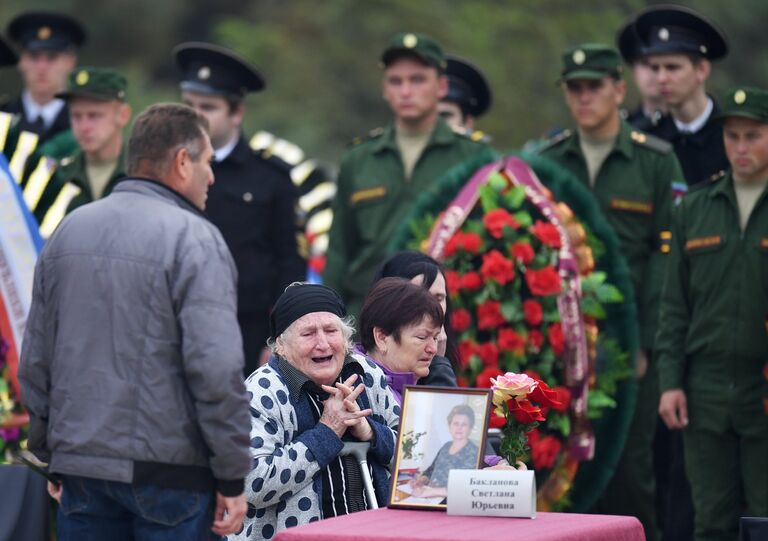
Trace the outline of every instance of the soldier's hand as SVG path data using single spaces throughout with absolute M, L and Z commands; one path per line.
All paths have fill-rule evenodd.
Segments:
M 687 399 L 685 393 L 682 389 L 672 389 L 662 393 L 660 400 L 659 413 L 664 421 L 668 428 L 672 430 L 685 428 L 688 424 Z

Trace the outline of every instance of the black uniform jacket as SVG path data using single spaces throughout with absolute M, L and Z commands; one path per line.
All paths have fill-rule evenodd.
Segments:
M 704 126 L 698 131 L 694 133 L 683 133 L 679 132 L 671 116 L 664 115 L 656 126 L 647 129 L 648 132 L 671 143 L 682 167 L 685 178 L 689 186 L 697 184 L 730 167 L 724 149 L 722 124 L 712 119 L 721 111 L 715 102 L 713 110 Z
M 61 132 L 70 128 L 69 111 L 66 105 L 60 110 L 53 123 L 48 129 L 42 129 L 25 116 L 26 114 L 21 97 L 19 97 L 7 103 L 1 107 L 1 110 L 18 116 L 18 120 L 16 126 L 19 130 L 32 132 L 40 136 L 39 143 L 42 143 Z
M 295 209 L 296 199 L 295 190 L 289 175 L 290 167 L 276 157 L 267 158 L 249 148 L 246 140 L 241 137 L 231 154 L 221 162 L 213 163 L 215 181 L 207 193 L 206 212 L 211 220 L 220 230 L 234 258 L 238 272 L 238 314 L 243 328 L 245 319 L 253 323 L 250 329 L 242 328 L 245 343 L 255 339 L 263 347 L 268 331 L 268 317 L 271 306 L 287 285 L 294 281 L 305 280 L 307 262 L 298 254 L 297 241 L 298 228 Z M 244 336 L 253 332 L 257 336 Z

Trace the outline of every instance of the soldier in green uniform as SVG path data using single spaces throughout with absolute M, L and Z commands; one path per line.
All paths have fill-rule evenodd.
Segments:
M 48 238 L 65 214 L 79 206 L 108 195 L 118 181 L 125 176 L 123 131 L 131 117 L 131 107 L 125 102 L 127 82 L 123 76 L 113 70 L 101 68 L 82 68 L 70 73 L 67 90 L 57 95 L 67 102 L 73 133 L 80 148 L 72 155 L 61 160 L 56 168 L 49 158 L 32 159 L 22 186 L 25 200 L 40 224 L 41 236 Z
M 622 62 L 618 51 L 606 45 L 586 44 L 567 50 L 563 56 L 562 82 L 566 102 L 577 125 L 576 131 L 563 131 L 540 150 L 541 154 L 567 169 L 591 189 L 622 243 L 623 251 L 630 267 L 637 301 L 642 349 L 638 359 L 639 399 L 623 456 L 599 506 L 599 512 L 637 516 L 644 525 L 647 539 L 656 540 L 656 531 L 652 453 L 652 444 L 656 421 L 657 380 L 652 358 L 661 282 L 673 204 L 673 183 L 683 182 L 683 175 L 670 144 L 634 129 L 621 118 L 620 108 L 627 87 L 622 79 Z
M 448 90 L 448 81 L 444 74 L 446 63 L 442 49 L 436 41 L 426 35 L 407 33 L 394 36 L 381 58 L 384 65 L 383 94 L 394 115 L 394 121 L 384 129 L 374 130 L 368 137 L 354 145 L 343 157 L 338 178 L 338 191 L 333 207 L 333 223 L 331 228 L 324 281 L 343 296 L 350 313 L 359 313 L 361 302 L 371 283 L 375 271 L 386 257 L 388 243 L 418 196 L 434 188 L 435 181 L 451 167 L 478 153 L 494 153 L 488 146 L 454 131 L 439 117 L 437 106 Z
M 695 512 L 695 537 L 697 541 L 736 541 L 740 516 L 768 516 L 768 188 L 768 90 L 744 87 L 730 92 L 719 117 L 723 123 L 725 151 L 732 168 L 691 189 L 674 215 L 672 243 L 661 305 L 661 315 L 657 342 L 661 395 L 659 412 L 669 428 L 683 430 L 686 467 L 692 490 Z

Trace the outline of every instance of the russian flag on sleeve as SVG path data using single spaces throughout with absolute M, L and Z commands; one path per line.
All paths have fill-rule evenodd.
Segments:
M 38 231 L 38 225 L 24 203 L 21 191 L 9 169 L 9 165 L 4 155 L 0 152 L 0 333 L 10 346 L 7 356 L 11 383 L 18 396 L 20 392 L 16 375 L 24 330 L 31 302 L 34 267 L 43 243 Z

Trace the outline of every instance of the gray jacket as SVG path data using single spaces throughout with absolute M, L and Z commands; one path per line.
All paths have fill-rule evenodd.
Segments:
M 236 269 L 220 232 L 188 200 L 161 184 L 142 179 L 123 180 L 108 197 L 78 209 L 65 218 L 44 247 L 35 270 L 32 305 L 23 342 L 19 374 L 24 401 L 31 415 L 29 447 L 40 459 L 50 462 L 51 472 L 125 482 L 136 482 L 140 469 L 148 465 L 187 466 L 189 472 L 203 471 L 231 489 L 233 481 L 241 482 L 250 470 L 248 402 L 242 378 L 243 354 L 236 312 Z

